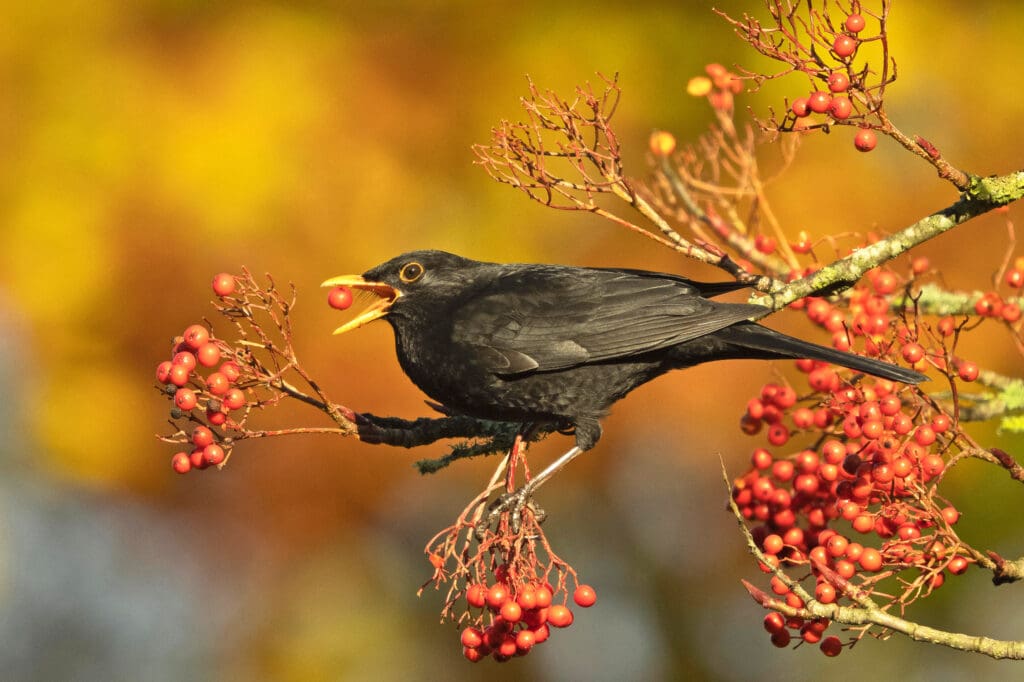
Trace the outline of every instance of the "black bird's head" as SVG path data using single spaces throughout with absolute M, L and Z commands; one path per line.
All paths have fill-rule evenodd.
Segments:
M 443 251 L 433 250 L 419 250 L 403 254 L 377 266 L 360 275 L 347 275 L 331 278 L 322 283 L 323 287 L 346 286 L 360 292 L 369 292 L 376 297 L 369 307 L 345 324 L 335 329 L 334 334 L 344 333 L 390 314 L 438 315 L 467 292 L 468 286 L 478 279 L 482 271 L 496 265 L 476 261 Z

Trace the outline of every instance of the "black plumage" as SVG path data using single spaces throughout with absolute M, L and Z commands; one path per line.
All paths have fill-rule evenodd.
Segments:
M 336 277 L 324 283 L 372 291 L 378 297 L 368 310 L 336 331 L 347 331 L 383 316 L 394 329 L 398 359 L 404 371 L 426 394 L 453 412 L 498 421 L 557 424 L 574 428 L 578 450 L 589 450 L 601 436 L 600 420 L 613 404 L 635 388 L 668 371 L 715 360 L 805 358 L 825 361 L 896 381 L 916 383 L 927 377 L 912 370 L 796 339 L 750 321 L 768 313 L 763 306 L 710 300 L 714 296 L 743 287 L 736 283 L 699 283 L 675 275 L 638 270 L 479 262 L 441 251 L 415 251 L 396 257 L 358 276 Z

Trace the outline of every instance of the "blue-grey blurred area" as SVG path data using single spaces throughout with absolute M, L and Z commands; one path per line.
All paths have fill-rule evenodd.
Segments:
M 60 3 L 5 2 L 0 27 L 0 638 L 0 680 L 22 681 L 607 680 L 861 680 L 868 671 L 903 680 L 1015 679 L 1020 666 L 895 638 L 864 641 L 832 660 L 810 646 L 780 651 L 772 647 L 741 578 L 766 586 L 726 509 L 722 467 L 737 476 L 762 440 L 744 435 L 737 424 L 747 402 L 766 381 L 801 378 L 787 363 L 724 362 L 662 377 L 615 406 L 600 443 L 538 493 L 552 547 L 598 590 L 598 603 L 528 656 L 502 665 L 464 661 L 455 625 L 438 623 L 444 592 L 416 590 L 432 574 L 422 549 L 486 485 L 497 460 L 485 457 L 420 477 L 412 462 L 446 454 L 444 443 L 409 451 L 329 437 L 297 436 L 242 444 L 224 469 L 177 475 L 171 471 L 166 400 L 154 390 L 153 372 L 185 325 L 211 317 L 209 282 L 214 273 L 246 267 L 297 287 L 293 337 L 301 361 L 332 398 L 357 410 L 411 418 L 431 414 L 422 394 L 402 375 L 384 322 L 332 338 L 341 314 L 326 307 L 320 281 L 368 267 L 412 248 L 442 248 L 482 259 L 658 269 L 710 280 L 722 277 L 593 215 L 550 210 L 487 178 L 470 152 L 501 119 L 519 119 L 526 78 L 569 97 L 574 86 L 618 71 L 623 96 L 613 120 L 629 175 L 644 178 L 649 131 L 670 129 L 683 144 L 707 129 L 713 114 L 684 88 L 710 62 L 768 69 L 704 3 L 634 2 L 232 2 L 91 0 Z M 1024 9 L 1012 3 L 894 3 L 889 26 L 900 79 L 886 91 L 888 112 L 906 133 L 923 135 L 963 169 L 983 175 L 1018 169 L 1022 158 L 1013 123 L 1024 117 L 1024 101 L 1009 88 L 1023 65 L 1018 42 Z M 854 152 L 850 130 L 806 138 L 797 161 L 767 190 L 784 232 L 836 236 L 897 230 L 957 199 L 929 166 L 884 139 L 870 155 Z M 1024 554 L 1017 487 L 995 468 L 972 461 L 948 474 L 942 490 L 964 513 L 958 529 L 973 545 L 1012 557 Z M 971 634 L 1024 640 L 1018 586 L 995 587 L 974 567 L 906 612 L 921 623 Z M 950 288 L 987 290 L 1013 239 L 1007 215 L 983 217 L 921 248 Z M 1020 374 L 1020 358 L 1006 329 L 990 323 L 964 337 L 958 352 L 1004 374 Z M 739 100 L 758 112 L 806 92 L 807 80 L 787 77 Z M 328 425 L 315 410 L 290 404 L 258 416 L 266 427 Z M 1021 439 L 983 425 L 971 432 L 984 444 L 1024 455 Z M 786 311 L 767 320 L 777 328 L 827 343 L 799 314 Z M 572 442 L 557 434 L 530 450 L 532 467 L 552 460 Z M 715 3 L 736 15 L 764 11 L 759 2 Z

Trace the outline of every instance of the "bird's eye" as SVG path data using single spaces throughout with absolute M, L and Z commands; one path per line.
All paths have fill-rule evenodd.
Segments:
M 417 262 L 410 262 L 403 266 L 399 273 L 399 276 L 402 281 L 406 283 L 412 283 L 421 278 L 424 272 L 423 266 Z

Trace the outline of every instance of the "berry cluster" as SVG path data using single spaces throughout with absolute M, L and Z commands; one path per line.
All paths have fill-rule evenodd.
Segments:
M 768 383 L 748 403 L 740 428 L 750 435 L 761 434 L 766 442 L 751 453 L 751 470 L 733 482 L 732 496 L 739 514 L 751 524 L 751 536 L 764 556 L 763 570 L 800 569 L 806 572 L 793 582 L 814 578 L 814 586 L 806 591 L 820 603 L 829 604 L 873 594 L 879 581 L 897 575 L 902 593 L 885 598 L 907 604 L 940 588 L 948 575 L 961 575 L 976 559 L 953 530 L 960 512 L 936 493 L 948 459 L 961 449 L 959 427 L 946 411 L 914 390 L 887 380 L 866 377 L 855 383 L 845 380 L 843 371 L 821 362 L 799 359 L 795 365 L 804 374 L 808 391 L 802 396 L 790 385 Z M 921 371 L 935 367 L 952 380 L 974 381 L 980 374 L 976 363 L 954 357 L 950 343 L 964 326 L 948 315 L 932 325 L 911 322 L 892 313 L 891 298 L 904 284 L 894 271 L 876 269 L 839 306 L 821 298 L 809 298 L 794 304 L 816 324 L 833 333 L 833 346 L 846 351 L 860 345 L 865 354 L 903 362 Z M 773 610 L 763 622 L 775 645 L 785 647 L 796 637 L 808 644 L 819 644 L 825 655 L 836 656 L 845 644 L 836 636 L 825 637 L 828 620 L 784 615 Z M 771 592 L 792 610 L 804 609 L 805 603 L 777 573 L 771 580 Z M 791 441 L 804 435 L 813 437 L 806 447 L 792 448 Z M 924 261 L 911 265 L 915 276 L 928 270 Z M 791 448 L 785 455 L 774 452 L 781 447 Z
M 489 655 L 499 662 L 527 654 L 534 646 L 548 640 L 552 627 L 563 628 L 573 624 L 574 615 L 568 606 L 571 581 L 573 602 L 582 608 L 596 604 L 597 595 L 593 588 L 580 582 L 575 570 L 554 552 L 540 526 L 545 514 L 531 502 L 520 508 L 514 507 L 498 512 L 493 504 L 486 519 L 484 505 L 495 488 L 488 488 L 465 509 L 454 524 L 443 530 L 428 542 L 425 551 L 435 572 L 423 586 L 449 583 L 447 600 L 442 611 L 442 619 L 464 624 L 461 637 L 464 656 L 474 663 Z M 510 492 L 516 488 L 516 470 L 522 469 L 529 480 L 524 441 L 518 438 L 510 451 L 504 471 L 504 488 Z
M 706 76 L 697 76 L 690 79 L 687 85 L 687 93 L 692 96 L 699 97 L 707 97 L 713 109 L 722 112 L 732 111 L 734 104 L 734 96 L 742 91 L 744 87 L 743 80 L 740 76 L 730 71 L 722 65 L 717 63 L 710 63 L 705 66 Z
M 514 577 L 506 563 L 495 569 L 493 584 L 473 583 L 467 587 L 465 595 L 469 609 L 482 611 L 474 617 L 471 610 L 466 613 L 473 623 L 462 630 L 460 639 L 465 657 L 474 663 L 489 655 L 499 662 L 504 662 L 515 656 L 524 656 L 535 646 L 550 638 L 551 627 L 562 628 L 569 627 L 574 621 L 573 613 L 566 604 L 567 598 L 561 604 L 553 603 L 557 595 L 556 587 L 533 576 L 527 579 Z M 596 593 L 590 585 L 580 584 L 574 589 L 573 600 L 579 607 L 590 607 L 596 603 Z
M 906 397 L 887 380 L 862 381 L 857 387 L 843 381 L 836 370 L 821 363 L 799 361 L 811 391 L 802 401 L 792 387 L 766 383 L 760 395 L 749 402 L 743 429 L 752 433 L 751 425 L 767 425 L 766 439 L 770 447 L 784 446 L 794 434 L 809 433 L 819 437 L 815 444 L 791 454 L 777 455 L 763 446 L 752 451 L 752 470 L 734 482 L 733 497 L 741 515 L 755 525 L 750 533 L 767 558 L 766 570 L 804 566 L 815 579 L 814 598 L 825 604 L 843 600 L 851 583 L 867 594 L 880 579 L 914 568 L 915 574 L 904 580 L 904 602 L 942 586 L 946 572 L 959 576 L 974 559 L 958 553 L 959 541 L 952 528 L 960 516 L 953 506 L 940 502 L 933 486 L 946 467 L 944 456 L 956 434 L 949 416 Z M 823 637 L 828 621 L 785 618 L 774 612 L 764 622 L 776 646 L 787 646 L 795 629 L 805 643 L 820 643 L 828 656 L 839 653 L 839 641 Z M 793 608 L 800 609 L 805 604 L 777 575 L 771 579 L 771 590 Z M 853 540 L 859 535 L 881 539 L 880 547 Z
M 839 30 L 831 29 L 831 22 L 816 22 L 813 35 L 815 47 L 829 47 L 828 51 L 815 49 L 805 57 L 801 56 L 802 70 L 814 81 L 820 82 L 821 86 L 808 94 L 797 98 L 789 106 L 787 117 L 780 130 L 803 130 L 814 127 L 827 127 L 829 123 L 842 123 L 851 118 L 863 118 L 862 111 L 872 109 L 864 106 L 872 99 L 866 93 L 870 87 L 865 81 L 869 72 L 868 68 L 854 67 L 853 61 L 864 38 L 860 35 L 867 23 L 863 15 L 856 11 L 846 16 Z M 857 150 L 864 152 L 873 150 L 877 144 L 877 133 L 868 123 L 862 123 L 854 139 L 854 145 Z M 812 123 L 807 119 L 814 115 L 827 116 L 826 120 L 820 123 Z M 782 60 L 792 63 L 799 57 L 791 53 Z M 782 55 L 777 49 L 765 48 L 768 54 Z M 827 53 L 831 55 L 832 62 L 822 57 Z
M 232 349 L 224 342 L 215 338 L 206 326 L 194 323 L 184 330 L 182 335 L 174 339 L 170 359 L 159 363 L 156 370 L 156 377 L 160 389 L 173 403 L 170 414 L 173 423 L 183 421 L 188 425 L 182 430 L 189 434 L 190 452 L 180 451 L 171 456 L 171 466 L 177 472 L 183 474 L 191 470 L 223 465 L 229 456 L 231 440 L 217 431 L 218 427 L 231 428 L 233 423 L 228 413 L 245 408 L 249 401 L 243 388 L 237 384 L 242 376 L 241 366 L 235 361 Z M 212 285 L 215 294 L 221 298 L 229 296 L 234 292 L 236 284 L 233 276 L 222 272 L 214 278 Z
M 974 312 L 981 317 L 1000 320 L 1010 325 L 1014 325 L 1021 320 L 1022 314 L 1021 307 L 1017 300 L 1011 300 L 995 291 L 990 291 L 982 295 L 974 304 Z M 1024 286 L 1024 257 L 1016 257 L 1013 262 L 1013 266 L 1006 271 L 1002 281 L 1012 290 L 1019 292 Z

